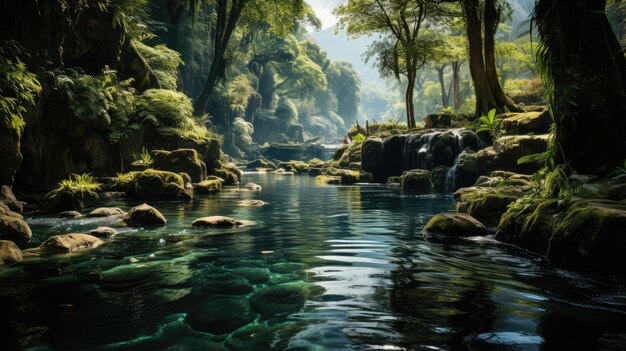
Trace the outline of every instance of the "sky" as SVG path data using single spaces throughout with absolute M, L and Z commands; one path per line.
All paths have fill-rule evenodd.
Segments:
M 313 8 L 315 12 L 322 22 L 322 29 L 328 28 L 336 24 L 337 20 L 332 14 L 332 10 L 338 5 L 344 2 L 344 0 L 308 0 L 309 5 Z

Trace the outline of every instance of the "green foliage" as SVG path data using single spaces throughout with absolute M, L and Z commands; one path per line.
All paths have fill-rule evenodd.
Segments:
M 50 198 L 54 198 L 61 194 L 65 192 L 76 193 L 80 193 L 81 195 L 85 193 L 93 193 L 99 191 L 101 188 L 101 184 L 95 181 L 95 179 L 89 174 L 72 174 L 69 179 L 62 180 L 55 189 L 48 193 L 46 197 Z
M 136 172 L 129 172 L 127 173 L 117 173 L 115 179 L 115 180 L 117 183 L 126 184 L 131 182 L 134 178 L 134 176 L 138 173 Z
M 26 66 L 18 57 L 22 52 L 17 43 L 10 41 L 0 42 L 0 118 L 5 126 L 21 135 L 25 125 L 24 116 L 27 106 L 35 104 L 35 97 L 41 90 L 41 86 L 35 75 L 27 70 Z
M 177 128 L 183 127 L 187 120 L 193 119 L 193 107 L 190 99 L 183 94 L 175 91 L 163 89 L 148 89 L 137 98 L 137 114 L 142 120 L 151 122 L 158 126 Z
M 626 161 L 625 159 L 623 167 L 618 167 L 609 174 L 610 177 L 614 180 L 620 180 L 626 178 Z
M 133 41 L 133 44 L 155 74 L 162 88 L 172 90 L 176 90 L 177 86 L 178 72 L 178 68 L 183 62 L 180 54 L 164 45 L 157 45 L 153 47 L 149 46 L 138 41 Z
M 139 156 L 138 160 L 140 161 L 145 165 L 150 165 L 153 163 L 153 159 L 149 151 L 144 147 L 142 150 L 141 154 Z
M 494 118 L 497 110 L 493 109 L 489 111 L 487 116 L 481 116 L 478 120 L 481 124 L 477 130 L 477 132 L 489 132 L 492 137 L 495 137 L 501 121 L 501 119 Z
M 294 124 L 298 122 L 298 111 L 293 103 L 290 99 L 285 97 L 281 97 L 278 103 L 278 105 L 275 111 L 275 115 L 283 121 L 287 125 Z
M 352 141 L 355 142 L 361 142 L 365 140 L 367 138 L 362 134 L 360 133 L 352 137 Z

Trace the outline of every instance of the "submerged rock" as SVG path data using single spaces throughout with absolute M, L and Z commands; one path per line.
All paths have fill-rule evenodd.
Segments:
M 268 204 L 268 203 L 261 200 L 248 199 L 246 200 L 241 200 L 237 202 L 238 207 L 239 206 L 248 207 L 258 207 L 263 206 Z
M 109 227 L 99 227 L 92 230 L 88 231 L 88 234 L 99 238 L 108 238 L 113 236 L 118 232 L 114 229 Z
M 408 171 L 404 172 L 400 178 L 400 183 L 402 191 L 411 193 L 420 194 L 427 194 L 433 192 L 433 185 L 430 178 L 430 172 L 426 170 L 415 169 Z
M 285 283 L 264 288 L 257 291 L 250 299 L 251 306 L 253 311 L 260 314 L 264 318 L 271 318 L 288 315 L 300 311 L 304 305 L 309 292 L 308 287 L 306 283 Z
M 21 250 L 11 241 L 4 240 L 0 240 L 0 263 L 15 263 L 21 261 L 23 257 Z
M 193 221 L 192 226 L 201 227 L 231 227 L 240 226 L 244 224 L 243 222 L 234 219 L 229 217 L 223 216 L 210 216 L 206 217 L 200 218 Z
M 164 225 L 168 222 L 163 215 L 155 208 L 148 205 L 144 203 L 144 204 L 138 206 L 131 209 L 126 215 L 124 221 L 130 226 L 159 226 Z
M 45 252 L 70 252 L 81 249 L 95 248 L 104 243 L 101 239 L 91 235 L 78 233 L 71 233 L 73 234 L 57 235 L 53 236 L 44 241 L 39 247 Z
M 92 211 L 85 216 L 88 217 L 104 217 L 117 216 L 121 216 L 126 214 L 124 211 L 119 208 L 110 208 L 105 207 L 101 208 L 98 208 Z
M 255 183 L 248 183 L 244 185 L 244 188 L 253 191 L 261 191 L 262 189 L 263 188 L 259 185 Z
M 461 213 L 446 212 L 434 216 L 424 227 L 422 231 L 424 236 L 434 235 L 457 236 L 465 237 L 468 236 L 473 236 L 486 235 L 487 231 L 486 227 L 476 219 L 469 215 Z
M 63 211 L 65 212 L 61 212 L 57 215 L 61 218 L 77 218 L 82 217 L 82 214 L 80 212 L 76 211 Z
M 267 283 L 270 279 L 269 271 L 267 269 L 254 267 L 242 267 L 234 269 L 233 273 L 243 277 L 247 279 L 250 284 L 262 284 Z
M 23 220 L 15 216 L 0 215 L 0 240 L 8 240 L 12 241 L 18 245 L 23 245 L 27 243 L 31 240 L 32 236 L 32 232 L 28 224 Z
M 250 311 L 249 303 L 246 298 L 236 297 L 223 297 L 196 304 L 191 309 L 186 321 L 194 330 L 216 334 L 226 334 L 238 329 L 254 321 L 257 316 Z

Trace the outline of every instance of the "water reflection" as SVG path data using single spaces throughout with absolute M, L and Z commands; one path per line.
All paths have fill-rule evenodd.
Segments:
M 537 257 L 486 238 L 424 241 L 419 230 L 433 214 L 452 208 L 453 202 L 449 196 L 406 197 L 381 187 L 339 187 L 315 185 L 312 177 L 261 175 L 246 175 L 247 180 L 264 186 L 261 192 L 227 190 L 219 194 L 198 197 L 191 203 L 169 202 L 154 203 L 170 220 L 165 228 L 125 230 L 102 247 L 82 254 L 65 255 L 51 259 L 30 259 L 20 266 L 0 269 L 0 333 L 5 336 L 2 349 L 123 350 L 187 349 L 192 350 L 369 350 L 374 349 L 397 350 L 501 350 L 624 349 L 626 345 L 626 285 L 621 278 L 556 270 Z M 29 217 L 36 243 L 53 234 L 84 230 L 110 223 L 105 219 L 62 220 L 48 216 Z M 191 228 L 192 219 L 210 215 L 225 215 L 257 222 L 254 226 L 223 230 Z M 244 199 L 257 199 L 270 203 L 261 207 L 240 207 L 235 202 Z M 136 203 L 114 202 L 110 204 L 126 208 Z

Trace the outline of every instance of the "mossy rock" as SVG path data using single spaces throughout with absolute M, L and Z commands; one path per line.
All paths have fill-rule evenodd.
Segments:
M 193 195 L 192 191 L 185 186 L 185 182 L 183 176 L 172 172 L 155 170 L 150 169 L 145 171 L 136 173 L 129 182 L 125 184 L 125 189 L 126 195 L 130 197 L 141 198 L 166 199 L 191 199 Z
M 194 190 L 199 193 L 206 194 L 213 194 L 219 192 L 222 188 L 223 183 L 224 185 L 224 181 L 221 177 L 216 179 L 206 180 L 201 182 L 194 185 Z
M 149 226 L 160 226 L 165 225 L 167 221 L 160 211 L 155 208 L 144 203 L 131 209 L 126 215 L 124 221 L 130 226 L 136 227 Z
M 315 182 L 318 184 L 333 185 L 341 185 L 341 178 L 342 177 L 338 176 L 320 175 L 315 178 Z
M 192 182 L 199 182 L 206 178 L 207 174 L 207 168 L 205 163 L 204 163 L 195 149 L 180 149 L 178 150 L 170 151 L 156 150 L 151 153 L 153 158 L 152 168 L 175 173 L 187 173 L 191 178 Z
M 360 181 L 360 172 L 358 171 L 349 170 L 332 168 L 326 168 L 321 171 L 323 176 L 329 176 L 340 177 L 340 183 L 343 185 L 352 185 Z
M 422 231 L 423 235 L 427 237 L 433 235 L 456 236 L 462 237 L 487 235 L 487 228 L 481 223 L 470 215 L 462 213 L 446 212 L 434 216 L 424 227 Z
M 302 161 L 294 160 L 290 160 L 292 161 L 288 161 L 280 162 L 277 166 L 280 170 L 281 168 L 287 171 L 291 171 L 296 173 L 299 174 L 303 174 L 308 173 L 309 170 L 311 166 L 309 164 Z
M 543 135 L 524 135 L 504 136 L 499 138 L 495 141 L 493 146 L 481 150 L 476 153 L 479 174 L 488 174 L 493 171 L 499 170 L 527 174 L 532 174 L 539 170 L 543 165 L 541 162 L 534 162 L 518 164 L 518 160 L 524 156 L 532 155 L 542 153 L 547 151 L 549 135 L 545 134 Z
M 486 225 L 496 227 L 500 221 L 501 216 L 507 211 L 508 205 L 514 202 L 525 195 L 523 192 L 508 188 L 495 188 L 472 187 L 468 188 L 462 188 L 460 193 L 454 193 L 457 200 L 456 210 L 462 213 L 466 213 L 474 217 Z
M 250 169 L 259 169 L 276 170 L 277 168 L 276 164 L 273 162 L 261 157 L 248 163 L 246 167 Z
M 212 169 L 209 173 L 214 176 L 224 179 L 224 185 L 234 185 L 239 184 L 242 175 L 240 171 L 235 164 L 223 160 L 218 163 L 217 168 Z
M 84 191 L 64 190 L 60 192 L 49 192 L 44 198 L 42 206 L 45 211 L 51 212 L 55 212 L 76 210 L 80 210 L 84 208 L 89 207 L 96 203 L 99 199 L 99 195 L 93 191 Z
M 544 134 L 549 132 L 550 125 L 552 124 L 552 120 L 550 114 L 547 110 L 539 112 L 509 113 L 498 116 L 501 120 L 500 127 L 504 134 L 508 135 L 535 134 Z
M 403 192 L 418 194 L 427 194 L 433 192 L 433 186 L 430 175 L 430 172 L 426 170 L 414 169 L 415 170 L 405 171 L 400 178 L 400 185 Z

